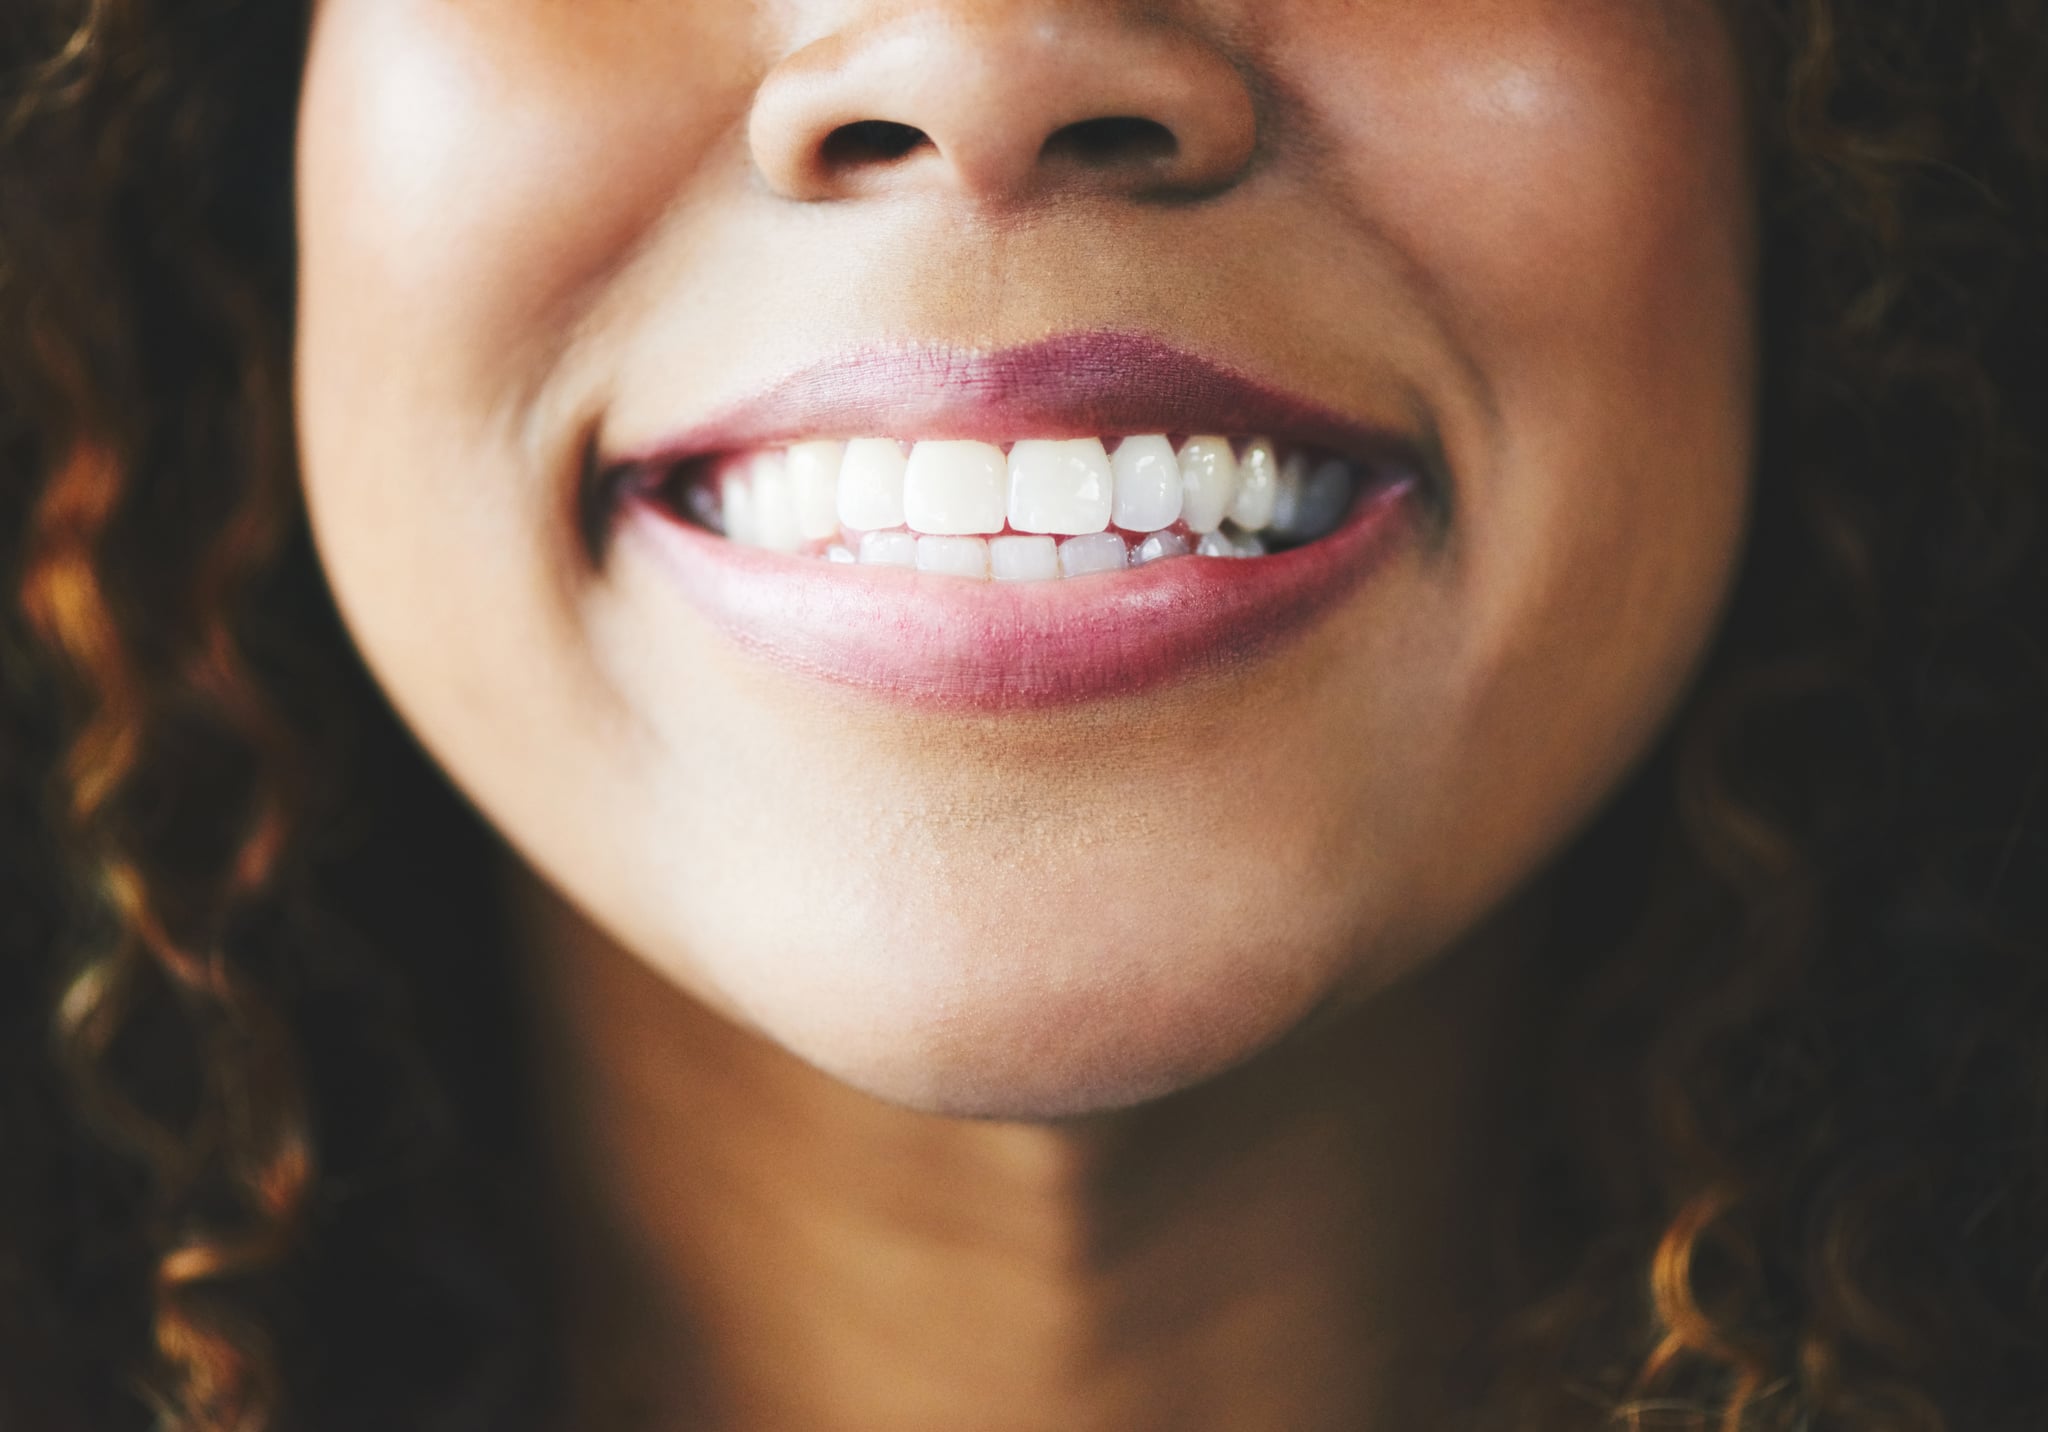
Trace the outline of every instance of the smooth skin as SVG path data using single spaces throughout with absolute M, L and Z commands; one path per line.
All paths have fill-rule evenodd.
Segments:
M 1751 480 L 1754 223 L 1739 82 L 1725 23 L 1708 0 L 320 0 L 300 125 L 301 289 L 297 365 L 304 482 L 321 558 L 356 642 L 405 720 L 515 850 L 506 898 L 515 901 L 545 996 L 536 1001 L 579 1267 L 591 1398 L 625 1399 L 651 1428 L 1396 1428 L 1430 1417 L 1432 1370 L 1475 1305 L 1467 1213 L 1484 1190 L 1488 1055 L 1508 1026 L 1540 924 L 1543 869 L 1649 748 L 1712 640 L 1742 546 Z M 883 342 L 1024 343 L 1057 331 L 1123 329 L 1163 337 L 1345 412 L 1417 406 L 1440 431 L 1452 473 L 1450 523 L 1407 546 L 1306 638 L 1247 668 L 1140 696 L 1030 715 L 946 715 L 873 700 L 766 667 L 712 630 L 629 522 L 595 554 L 578 539 L 580 457 L 688 426 L 779 375 L 847 349 Z M 1046 147 L 1061 125 L 1134 114 L 1176 136 L 1171 156 Z M 920 128 L 932 141 L 893 163 L 863 161 L 826 137 L 854 118 Z M 575 1426 L 626 1425 L 615 1399 Z

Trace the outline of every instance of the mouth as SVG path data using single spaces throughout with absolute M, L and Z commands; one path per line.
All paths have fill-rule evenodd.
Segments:
M 1038 581 L 1094 576 L 1177 557 L 1261 557 L 1300 546 L 1334 532 L 1356 501 L 1386 475 L 1327 451 L 1282 447 L 1269 438 L 1162 434 L 1008 441 L 872 438 L 810 441 L 689 461 L 658 477 L 645 495 L 677 517 L 739 544 L 846 565 L 892 566 L 975 580 Z
M 741 646 L 801 674 L 928 706 L 995 710 L 1061 704 L 1122 694 L 1261 658 L 1346 598 L 1421 515 L 1444 513 L 1441 449 L 1411 403 L 1376 421 L 1346 417 L 1145 337 L 1083 333 L 991 353 L 924 347 L 876 350 L 798 373 L 697 428 L 654 441 L 602 445 L 585 498 L 588 530 L 651 543 L 686 599 Z

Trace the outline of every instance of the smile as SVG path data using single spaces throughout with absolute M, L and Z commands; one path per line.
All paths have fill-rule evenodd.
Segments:
M 1144 338 L 1083 334 L 989 355 L 918 349 L 865 356 L 802 374 L 711 423 L 604 465 L 607 521 L 620 537 L 648 547 L 695 610 L 745 649 L 801 674 L 919 704 L 991 711 L 1117 696 L 1259 659 L 1308 628 L 1356 589 L 1436 492 L 1425 437 L 1340 418 Z
M 884 438 L 813 441 L 688 465 L 661 493 L 661 500 L 700 525 L 744 545 L 847 564 L 895 566 L 979 580 L 1028 581 L 1091 576 L 1174 557 L 1257 557 L 1312 541 L 1335 530 L 1374 474 L 1333 454 L 1283 453 L 1271 440 L 1153 434 L 1121 438 L 1027 439 L 1005 444 L 966 440 L 903 441 Z

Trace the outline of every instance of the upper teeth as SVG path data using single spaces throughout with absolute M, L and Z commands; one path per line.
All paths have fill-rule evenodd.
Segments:
M 1359 482 L 1354 466 L 1334 458 L 1314 467 L 1299 453 L 1280 458 L 1272 441 L 1257 437 L 1241 445 L 1221 436 L 1192 436 L 1175 449 L 1164 435 L 1140 435 L 1110 445 L 1098 438 L 1017 441 L 1007 448 L 979 441 L 931 440 L 908 444 L 887 438 L 805 442 L 725 461 L 715 488 L 690 494 L 699 514 L 737 542 L 791 552 L 832 547 L 829 556 L 1012 579 L 1113 567 L 1108 550 L 1054 550 L 1053 538 L 1084 538 L 1118 531 L 1132 535 L 1138 562 L 1195 550 L 1203 554 L 1264 550 L 1246 535 L 1264 531 L 1286 542 L 1328 533 L 1341 521 Z M 1008 533 L 1007 546 L 963 542 Z M 1228 521 L 1238 536 L 1210 541 Z

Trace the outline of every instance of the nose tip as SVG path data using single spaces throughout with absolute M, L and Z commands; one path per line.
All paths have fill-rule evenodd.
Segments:
M 979 203 L 999 203 L 1070 190 L 1146 195 L 1196 195 L 1226 188 L 1247 169 L 1257 143 L 1257 116 L 1250 87 L 1226 54 L 1188 30 L 1107 18 L 1080 18 L 1050 10 L 967 15 L 936 6 L 876 27 L 846 30 L 814 42 L 782 61 L 763 79 L 749 119 L 749 141 L 756 168 L 776 192 L 800 200 L 823 200 L 940 186 Z

